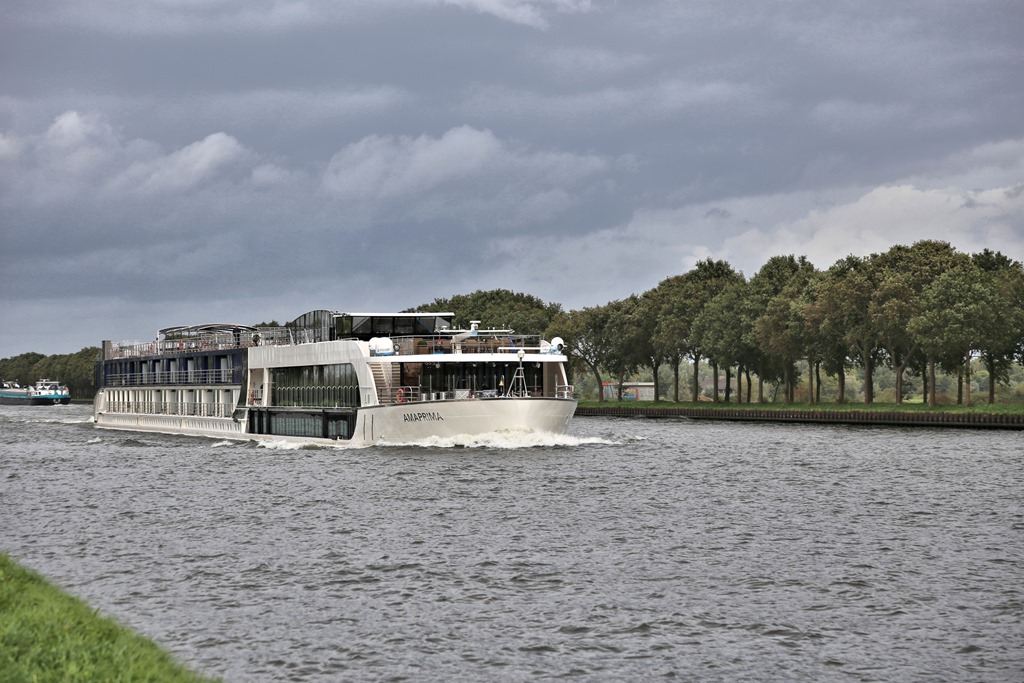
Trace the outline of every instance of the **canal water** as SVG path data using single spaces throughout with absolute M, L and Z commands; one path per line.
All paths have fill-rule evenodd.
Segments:
M 153 638 L 195 669 L 228 681 L 405 681 L 665 680 L 1024 681 L 1024 439 L 1019 432 L 719 423 L 681 419 L 577 418 L 566 437 L 547 439 L 499 438 L 471 444 L 440 443 L 359 448 L 271 449 L 216 440 L 95 430 L 88 406 L 0 407 L 0 549 L 105 613 Z

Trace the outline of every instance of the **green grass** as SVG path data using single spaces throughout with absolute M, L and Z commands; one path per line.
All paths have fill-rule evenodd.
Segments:
M 132 632 L 111 619 L 103 617 L 84 603 L 52 586 L 36 574 L 19 566 L 5 554 L 0 554 L 0 683 L 97 682 L 127 683 L 146 682 L 199 682 L 212 680 L 197 675 L 176 662 L 154 643 Z
M 907 402 L 901 405 L 889 403 L 819 403 L 815 404 L 801 403 L 794 403 L 787 405 L 780 403 L 717 403 L 709 402 L 635 401 L 625 401 L 609 400 L 602 402 L 595 400 L 579 400 L 579 406 L 589 408 L 610 407 L 679 408 L 713 410 L 788 410 L 827 411 L 904 412 L 959 413 L 1006 414 L 1024 414 L 1024 403 L 987 405 L 983 403 L 970 406 L 942 405 L 932 408 L 920 402 Z

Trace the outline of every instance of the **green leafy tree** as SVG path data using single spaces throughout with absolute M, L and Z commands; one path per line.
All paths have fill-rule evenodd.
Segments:
M 741 380 L 745 370 L 748 384 L 747 401 L 750 401 L 750 369 L 757 364 L 757 349 L 749 344 L 754 317 L 751 313 L 748 303 L 749 285 L 742 279 L 728 285 L 703 308 L 694 323 L 695 334 L 706 356 L 721 367 L 738 367 L 737 378 Z M 742 401 L 742 383 L 738 380 L 739 388 L 739 401 Z
M 811 263 L 803 256 L 798 258 L 791 255 L 771 258 L 751 280 L 752 298 L 759 304 L 758 308 L 763 311 L 756 319 L 754 325 L 754 334 L 759 345 L 780 364 L 783 376 L 784 400 L 787 404 L 793 401 L 795 382 L 795 365 L 797 360 L 806 356 L 805 292 L 816 271 Z
M 658 354 L 666 358 L 672 369 L 673 379 L 673 401 L 680 402 L 680 368 L 687 352 L 687 344 L 688 328 L 685 318 L 677 314 L 677 298 L 682 298 L 683 282 L 678 278 L 671 278 L 659 284 L 652 292 L 652 299 L 656 307 L 652 342 Z
M 864 369 L 864 403 L 871 404 L 874 399 L 874 368 L 878 358 L 878 343 L 879 335 L 869 311 L 871 300 L 876 284 L 875 270 L 872 260 L 851 255 L 838 261 L 825 272 L 815 289 L 816 318 L 820 337 L 832 339 L 835 344 L 844 344 L 852 358 Z M 845 384 L 839 400 L 845 402 Z
M 922 311 L 920 296 L 924 289 L 945 272 L 965 263 L 969 257 L 958 252 L 947 242 L 927 240 L 918 242 L 909 247 L 896 245 L 883 254 L 873 257 L 879 278 L 868 309 L 872 324 L 878 332 L 880 343 L 887 353 L 889 362 L 895 374 L 896 404 L 902 403 L 904 374 L 920 346 L 918 340 L 908 331 L 909 321 Z
M 616 380 L 618 400 L 622 401 L 622 386 L 627 377 L 636 372 L 639 367 L 648 365 L 648 361 L 641 338 L 642 331 L 636 324 L 638 318 L 642 313 L 640 298 L 634 295 L 625 299 L 611 302 L 606 307 L 609 313 L 608 322 L 609 332 L 608 339 L 608 352 L 604 360 L 605 366 Z
M 1011 371 L 1015 358 L 1024 363 L 1024 266 L 1000 253 L 986 249 L 982 252 L 972 255 L 972 262 L 978 269 L 983 283 L 994 290 L 996 313 L 991 323 L 982 330 L 979 350 L 986 367 L 988 378 L 988 403 L 994 403 L 996 383 L 1009 383 Z
M 592 373 L 596 382 L 599 401 L 605 401 L 601 372 L 602 368 L 613 364 L 611 360 L 615 347 L 615 331 L 611 323 L 614 310 L 609 306 L 600 306 L 581 309 L 557 314 L 548 329 L 547 337 L 561 336 L 566 346 L 566 351 L 573 366 L 582 366 Z
M 825 272 L 816 275 L 809 283 L 804 313 L 809 354 L 815 359 L 815 368 L 821 367 L 828 376 L 837 378 L 837 403 L 844 403 L 846 399 L 846 371 L 849 365 L 849 345 L 843 330 L 829 322 L 828 300 L 824 293 L 829 283 L 829 273 Z M 816 377 L 816 385 L 819 392 L 821 387 L 820 377 Z
M 0 374 L 3 380 L 15 381 L 24 386 L 32 383 L 39 378 L 34 375 L 36 363 L 47 357 L 42 354 L 34 352 L 28 352 L 13 357 L 0 360 Z
M 654 398 L 655 402 L 659 401 L 661 396 L 660 369 L 666 363 L 671 362 L 672 358 L 667 350 L 657 344 L 656 332 L 658 323 L 658 316 L 661 308 L 660 293 L 656 287 L 641 295 L 633 312 L 632 321 L 633 336 L 635 340 L 636 352 L 640 359 L 640 364 L 651 368 L 654 382 Z
M 428 304 L 410 309 L 408 311 L 427 310 L 451 312 L 455 314 L 455 323 L 463 327 L 468 327 L 470 320 L 479 320 L 483 322 L 484 327 L 507 327 L 520 334 L 539 335 L 543 333 L 562 309 L 561 305 L 556 303 L 546 303 L 537 297 L 504 289 L 479 290 L 470 294 L 456 295 L 447 299 L 439 298 Z
M 699 364 L 702 354 L 699 336 L 694 330 L 694 323 L 705 305 L 729 284 L 742 280 L 742 276 L 725 261 L 715 261 L 709 258 L 696 264 L 693 269 L 681 275 L 666 279 L 659 284 L 661 308 L 658 324 L 656 328 L 657 345 L 665 357 L 676 359 L 690 358 L 693 362 L 691 401 L 697 401 L 699 392 Z M 678 372 L 675 373 L 676 385 L 675 393 L 678 401 Z
M 979 346 L 987 328 L 996 324 L 999 313 L 999 298 L 997 292 L 986 279 L 982 270 L 969 262 L 941 274 L 923 289 L 919 298 L 920 310 L 908 323 L 907 332 L 924 351 L 928 359 L 929 406 L 936 405 L 936 359 L 944 357 L 970 357 L 970 350 Z

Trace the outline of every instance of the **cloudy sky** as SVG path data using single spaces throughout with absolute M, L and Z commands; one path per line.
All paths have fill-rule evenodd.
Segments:
M 0 19 L 0 358 L 29 351 L 69 353 L 105 340 L 152 339 L 159 327 L 191 323 L 285 321 L 311 309 L 396 310 L 479 289 L 510 288 L 574 310 L 640 293 L 708 256 L 727 260 L 750 277 L 773 254 L 804 254 L 821 269 L 850 253 L 863 255 L 923 239 L 943 238 L 968 253 L 988 247 L 1024 261 L 1024 5 L 1018 0 L 119 0 L 4 0 Z

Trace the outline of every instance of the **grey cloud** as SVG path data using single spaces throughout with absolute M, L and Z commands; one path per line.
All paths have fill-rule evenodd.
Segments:
M 806 249 L 819 267 L 857 249 L 881 250 L 896 240 L 953 235 L 959 248 L 991 247 L 1023 260 L 1024 90 L 1019 87 L 1024 14 L 1015 0 L 822 3 L 809 0 L 741 0 L 732 3 L 665 0 L 243 0 L 138 2 L 122 0 L 10 0 L 0 10 L 0 59 L 14 67 L 0 72 L 0 316 L 34 323 L 0 335 L 0 353 L 74 351 L 134 322 L 142 335 L 160 326 L 220 318 L 253 322 L 322 306 L 403 307 L 473 289 L 507 287 L 579 308 L 642 291 L 704 257 L 726 258 L 749 275 L 774 252 Z
M 15 6 L 8 13 L 17 20 L 29 24 L 56 23 L 71 26 L 84 26 L 115 33 L 146 35 L 185 34 L 198 32 L 227 33 L 241 30 L 257 32 L 296 29 L 327 24 L 343 24 L 375 22 L 397 15 L 450 5 L 513 23 L 543 29 L 548 27 L 550 15 L 556 14 L 590 12 L 592 8 L 591 0 L 224 0 L 217 2 L 193 2 L 186 0 L 170 0 L 162 2 L 141 2 L 110 0 L 77 0 L 73 4 L 54 0 L 15 1 Z
M 500 119 L 510 117 L 534 117 L 560 121 L 565 125 L 581 121 L 600 122 L 603 126 L 633 124 L 703 111 L 731 111 L 730 116 L 738 118 L 755 114 L 767 106 L 758 102 L 763 97 L 757 88 L 745 84 L 716 81 L 710 82 L 690 82 L 671 79 L 630 88 L 618 87 L 572 93 L 541 93 L 533 91 L 520 91 L 494 86 L 482 87 L 469 92 L 462 106 L 466 112 Z
M 549 72 L 559 81 L 572 83 L 596 81 L 632 73 L 650 64 L 653 60 L 650 55 L 632 52 L 618 52 L 604 48 L 582 47 L 559 47 L 552 50 L 528 53 L 526 59 L 530 62 L 539 64 Z
M 461 126 L 450 130 L 436 138 L 425 136 L 414 137 L 372 136 L 351 144 L 333 156 L 325 172 L 321 188 L 325 194 L 352 203 L 370 202 L 388 216 L 414 215 L 420 220 L 447 218 L 470 224 L 524 225 L 549 220 L 573 204 L 572 193 L 580 183 L 605 174 L 612 167 L 608 160 L 595 156 L 546 151 L 536 152 L 499 139 L 490 131 Z

